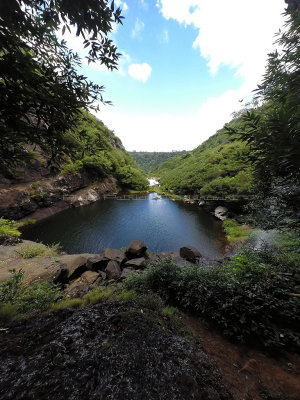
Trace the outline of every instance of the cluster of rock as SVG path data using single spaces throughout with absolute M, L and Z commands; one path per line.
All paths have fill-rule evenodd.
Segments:
M 99 254 L 89 254 L 87 253 L 70 255 L 66 254 L 26 259 L 18 256 L 18 248 L 19 244 L 10 242 L 0 245 L 0 258 L 2 262 L 0 266 L 0 282 L 9 278 L 11 269 L 24 270 L 24 280 L 25 284 L 30 285 L 37 280 L 61 284 L 65 292 L 70 298 L 82 297 L 92 287 L 99 286 L 103 288 L 114 282 L 120 285 L 123 280 L 130 276 L 133 271 L 137 270 L 141 271 L 152 261 L 157 261 L 167 257 L 171 258 L 179 265 L 184 266 L 199 262 L 201 255 L 198 250 L 190 246 L 185 246 L 181 248 L 179 253 L 170 251 L 159 253 L 154 253 L 147 250 L 147 246 L 140 240 L 137 239 L 132 241 L 128 247 L 123 251 L 116 249 L 106 248 Z M 24 241 L 31 245 L 37 245 L 34 242 Z M 11 257 L 14 252 L 15 257 Z
M 198 250 L 190 246 L 181 247 L 179 255 L 175 252 L 154 253 L 148 251 L 146 246 L 140 239 L 134 239 L 124 252 L 117 249 L 106 248 L 98 255 L 96 254 L 87 258 L 85 263 L 77 267 L 71 276 L 68 275 L 69 285 L 65 291 L 70 298 L 80 297 L 86 293 L 90 287 L 99 286 L 104 287 L 114 282 L 121 284 L 122 280 L 128 278 L 133 271 L 137 270 L 141 271 L 152 261 L 156 261 L 170 256 L 174 261 L 180 265 L 199 262 L 201 255 Z

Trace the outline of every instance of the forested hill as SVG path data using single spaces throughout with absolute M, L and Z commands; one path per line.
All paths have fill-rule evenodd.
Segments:
M 112 177 L 116 179 L 120 188 L 125 189 L 136 189 L 141 190 L 146 188 L 148 183 L 144 174 L 139 168 L 134 160 L 124 148 L 120 139 L 99 120 L 88 112 L 82 111 L 80 116 L 77 120 L 76 128 L 65 131 L 61 136 L 59 149 L 55 155 L 53 147 L 34 142 L 30 145 L 17 143 L 19 154 L 18 162 L 13 164 L 7 163 L 1 165 L 0 174 L 0 181 L 4 180 L 9 177 L 12 182 L 23 180 L 28 181 L 33 174 L 36 180 L 42 177 L 57 175 L 71 175 L 83 172 L 88 176 L 95 181 L 100 181 L 108 177 Z
M 248 195 L 251 191 L 253 179 L 251 167 L 248 158 L 250 150 L 246 143 L 241 141 L 234 135 L 229 135 L 227 129 L 223 128 L 194 150 L 173 158 L 160 165 L 153 171 L 153 175 L 160 178 L 162 188 L 174 191 L 179 194 L 192 193 L 204 196 L 209 195 Z M 231 121 L 229 127 L 237 127 L 240 123 L 240 118 Z
M 136 161 L 139 167 L 147 174 L 151 173 L 153 169 L 155 169 L 158 165 L 163 163 L 173 157 L 182 155 L 186 153 L 186 151 L 182 151 L 162 152 L 140 152 L 132 151 L 134 152 L 129 152 L 129 153 Z

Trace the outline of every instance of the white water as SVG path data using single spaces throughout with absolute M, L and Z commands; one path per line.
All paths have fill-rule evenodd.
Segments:
M 159 184 L 159 182 L 154 178 L 147 178 L 147 179 L 149 183 L 150 188 L 152 186 L 158 186 Z

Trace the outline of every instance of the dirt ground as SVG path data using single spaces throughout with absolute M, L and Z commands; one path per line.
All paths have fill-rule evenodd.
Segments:
M 295 354 L 287 353 L 282 354 L 275 358 L 270 356 L 259 350 L 247 347 L 246 345 L 234 344 L 219 334 L 204 321 L 200 318 L 196 316 L 186 315 L 185 320 L 188 327 L 194 334 L 199 335 L 203 345 L 204 350 L 217 365 L 223 378 L 225 384 L 233 396 L 235 400 L 300 400 L 300 356 Z

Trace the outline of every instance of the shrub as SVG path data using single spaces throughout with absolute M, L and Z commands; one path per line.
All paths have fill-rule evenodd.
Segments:
M 11 303 L 17 301 L 21 295 L 23 287 L 22 279 L 23 279 L 24 272 L 21 268 L 18 272 L 14 269 L 10 271 L 11 275 L 12 276 L 0 285 L 0 304 L 3 303 L 1 304 Z
M 34 314 L 45 311 L 50 308 L 52 304 L 56 302 L 61 296 L 61 292 L 58 286 L 51 283 L 45 282 L 41 282 L 37 281 L 31 286 L 26 287 L 23 292 L 21 297 L 17 300 L 18 307 L 18 311 L 23 314 Z
M 46 310 L 62 296 L 58 286 L 47 282 L 41 282 L 37 281 L 31 286 L 25 286 L 23 283 L 23 279 L 24 271 L 20 270 L 19 271 L 11 270 L 11 277 L 1 284 L 0 289 L 0 319 L 4 320 L 8 320 L 13 318 L 19 314 L 35 314 Z
M 143 274 L 131 274 L 123 284 L 123 288 L 141 293 L 153 291 L 166 300 L 170 304 L 188 310 L 200 312 L 203 316 L 212 321 L 221 328 L 224 334 L 241 342 L 252 342 L 270 348 L 293 349 L 300 349 L 299 336 L 299 327 L 297 323 L 297 317 L 299 313 L 299 299 L 288 294 L 297 292 L 293 275 L 297 269 L 292 264 L 284 265 L 284 259 L 269 252 L 265 249 L 260 252 L 245 248 L 228 263 L 218 267 L 205 268 L 201 266 L 179 267 L 170 258 L 151 264 Z M 289 270 L 289 274 L 281 272 Z
M 59 252 L 59 244 L 54 244 L 50 246 L 46 246 L 41 243 L 37 243 L 25 242 L 21 244 L 17 246 L 16 245 L 15 251 L 23 257 L 21 258 L 27 259 L 36 257 L 53 256 L 57 255 Z
M 82 170 L 83 166 L 82 162 L 79 160 L 78 160 L 74 162 L 70 162 L 63 165 L 60 172 L 60 175 L 64 176 L 76 174 L 80 172 Z
M 11 221 L 6 219 L 0 218 L 0 236 L 1 234 L 5 235 L 9 235 L 13 236 L 18 237 L 22 234 L 20 232 L 18 229 L 20 225 L 20 223 L 18 223 L 12 220 Z
M 118 295 L 117 293 L 115 297 L 117 301 L 132 301 L 136 300 L 137 296 L 136 292 L 132 291 L 122 290 Z

